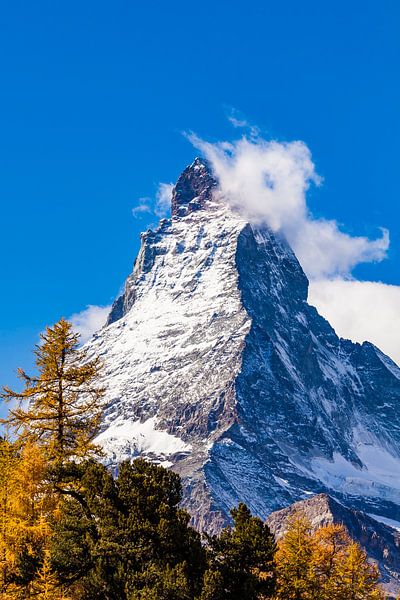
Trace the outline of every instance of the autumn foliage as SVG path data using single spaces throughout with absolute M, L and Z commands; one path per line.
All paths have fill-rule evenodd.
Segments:
M 47 327 L 45 332 L 41 334 L 41 344 L 35 348 L 36 364 L 39 372 L 38 376 L 30 376 L 21 369 L 17 372 L 24 385 L 23 392 L 17 392 L 5 387 L 2 395 L 5 400 L 13 400 L 18 402 L 18 407 L 9 409 L 9 417 L 3 422 L 18 435 L 18 440 L 23 444 L 29 441 L 37 444 L 42 448 L 49 464 L 61 465 L 72 458 L 87 457 L 96 450 L 92 442 L 98 431 L 101 416 L 100 401 L 105 389 L 97 384 L 101 363 L 98 357 L 89 361 L 84 350 L 78 348 L 79 335 L 73 332 L 71 324 L 62 318 L 54 327 Z
M 314 530 L 304 514 L 298 512 L 289 519 L 287 531 L 280 542 L 275 556 L 276 564 L 277 588 L 275 599 L 280 600 L 375 600 L 385 598 L 377 585 L 379 573 L 375 565 L 369 564 L 365 553 L 356 542 L 351 539 L 343 525 L 335 524 L 327 524 Z

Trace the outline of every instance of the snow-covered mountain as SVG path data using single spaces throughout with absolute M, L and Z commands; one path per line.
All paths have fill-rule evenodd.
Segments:
M 156 230 L 142 234 L 142 245 L 132 273 L 127 279 L 124 294 L 115 301 L 107 325 L 87 344 L 90 351 L 104 358 L 107 391 L 103 429 L 99 439 L 112 463 L 141 454 L 173 468 L 183 477 L 185 502 L 197 527 L 214 530 L 225 523 L 231 507 L 241 500 L 263 519 L 271 512 L 314 493 L 329 492 L 346 504 L 374 514 L 400 520 L 400 369 L 371 343 L 357 344 L 338 338 L 331 326 L 307 302 L 308 280 L 286 241 L 266 227 L 253 227 L 216 192 L 217 185 L 204 161 L 197 159 L 181 175 L 173 191 L 172 218 L 162 220 Z

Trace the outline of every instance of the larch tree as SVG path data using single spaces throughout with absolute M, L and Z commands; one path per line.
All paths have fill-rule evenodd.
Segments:
M 1 590 L 5 598 L 29 598 L 35 578 L 42 567 L 46 550 L 50 537 L 50 523 L 53 518 L 56 508 L 55 497 L 49 491 L 49 485 L 46 479 L 47 465 L 42 448 L 28 441 L 14 460 L 13 469 L 9 472 L 6 514 L 6 520 L 2 528 L 2 573 Z
M 313 571 L 318 581 L 318 588 L 321 600 L 328 600 L 333 597 L 335 597 L 338 577 L 338 568 L 344 560 L 346 548 L 352 541 L 343 525 L 330 523 L 319 527 L 313 534 L 313 539 L 315 543 L 312 560 Z
M 288 530 L 278 545 L 278 550 L 276 555 L 278 588 L 276 600 L 383 600 L 384 596 L 377 583 L 379 575 L 377 567 L 369 564 L 365 553 L 357 543 L 352 540 L 344 526 L 337 524 L 327 524 L 313 531 L 310 523 L 303 514 L 299 513 L 293 516 L 288 525 Z
M 310 600 L 316 598 L 315 591 L 318 587 L 313 567 L 313 558 L 315 549 L 315 545 L 312 534 L 311 522 L 301 513 L 296 513 L 289 519 L 287 532 L 278 545 L 278 549 L 276 553 L 277 589 L 276 600 Z
M 0 437 L 0 598 L 3 598 L 7 590 L 7 578 L 9 566 L 9 548 L 8 544 L 10 535 L 10 522 L 11 512 L 12 488 L 11 479 L 18 460 L 16 449 L 13 444 L 6 439 Z
M 36 600 L 68 600 L 68 597 L 64 595 L 55 573 L 52 569 L 50 557 L 50 551 L 46 549 L 41 567 L 38 571 L 32 585 L 32 597 Z
M 60 586 L 50 564 L 49 546 L 60 503 L 60 495 L 76 495 L 74 472 L 82 461 L 99 454 L 99 450 L 92 442 L 97 433 L 101 416 L 100 403 L 104 390 L 97 382 L 101 367 L 100 359 L 89 359 L 85 351 L 79 347 L 79 336 L 73 332 L 71 323 L 63 319 L 41 334 L 41 342 L 35 350 L 38 375 L 30 376 L 21 369 L 17 371 L 25 387 L 20 393 L 4 387 L 2 397 L 13 402 L 7 418 L 2 420 L 14 438 L 12 445 L 3 441 L 0 450 L 0 463 L 1 537 L 0 542 L 1 590 L 7 598 L 61 598 Z
M 367 560 L 366 554 L 356 542 L 349 540 L 342 559 L 338 564 L 336 572 L 334 596 L 336 600 L 384 600 L 385 596 L 379 588 L 377 584 L 379 576 L 378 568 L 374 564 L 370 564 Z
M 10 408 L 8 418 L 1 420 L 15 432 L 22 445 L 30 439 L 44 448 L 49 465 L 57 466 L 64 465 L 73 457 L 87 457 L 96 451 L 93 440 L 97 433 L 101 416 L 100 402 L 105 390 L 96 383 L 101 369 L 101 361 L 97 358 L 89 360 L 85 350 L 78 347 L 79 335 L 73 332 L 71 324 L 63 318 L 52 327 L 47 327 L 45 332 L 41 334 L 41 342 L 35 350 L 38 375 L 32 377 L 20 368 L 17 372 L 25 387 L 22 392 L 17 392 L 7 387 L 3 388 L 2 398 L 18 402 L 17 408 Z

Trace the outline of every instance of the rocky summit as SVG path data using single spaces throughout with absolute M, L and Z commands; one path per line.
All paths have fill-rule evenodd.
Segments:
M 104 382 L 107 388 L 103 427 L 98 440 L 104 447 L 110 466 L 139 454 L 177 471 L 183 477 L 184 503 L 198 528 L 214 532 L 229 520 L 229 509 L 243 500 L 255 515 L 265 518 L 273 511 L 317 493 L 330 493 L 343 504 L 380 517 L 400 520 L 400 429 L 398 418 L 400 403 L 400 369 L 372 343 L 359 344 L 339 338 L 326 320 L 307 302 L 308 280 L 286 240 L 266 226 L 254 226 L 230 207 L 229 199 L 222 196 L 206 162 L 198 158 L 181 175 L 173 191 L 171 219 L 161 220 L 158 229 L 145 231 L 132 274 L 127 279 L 123 295 L 115 301 L 107 323 L 87 345 L 89 352 L 101 356 L 105 365 Z

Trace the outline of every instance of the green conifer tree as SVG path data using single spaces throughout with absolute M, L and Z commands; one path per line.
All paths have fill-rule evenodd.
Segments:
M 236 600 L 251 600 L 271 598 L 275 587 L 275 573 L 274 556 L 276 548 L 274 538 L 267 525 L 261 519 L 252 516 L 246 505 L 242 503 L 230 512 L 234 522 L 233 528 L 229 527 L 223 530 L 219 536 L 208 537 L 210 567 L 205 576 L 202 600 L 207 600 L 212 597 Z
M 125 462 L 120 465 L 118 475 L 115 480 L 104 466 L 91 460 L 75 466 L 82 471 L 75 496 L 65 497 L 60 507 L 60 517 L 55 527 L 51 548 L 52 563 L 61 582 L 70 588 L 70 595 L 81 600 L 130 600 L 142 598 L 173 599 L 192 599 L 200 593 L 205 564 L 205 558 L 199 534 L 188 526 L 189 515 L 178 507 L 181 500 L 181 483 L 178 475 L 138 458 L 133 463 Z

